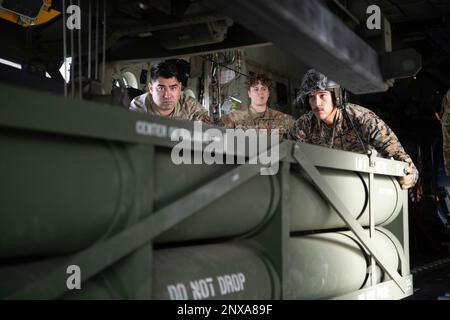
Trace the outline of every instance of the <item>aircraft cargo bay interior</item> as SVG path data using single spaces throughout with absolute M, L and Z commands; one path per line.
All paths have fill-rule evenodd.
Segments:
M 221 0 L 0 0 L 0 299 L 239 300 L 450 300 L 450 1 L 352 0 L 257 1 Z

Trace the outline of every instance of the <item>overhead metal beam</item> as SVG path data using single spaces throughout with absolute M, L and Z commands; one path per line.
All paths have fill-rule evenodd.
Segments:
M 294 55 L 308 65 L 317 69 L 355 94 L 378 92 L 387 90 L 388 86 L 384 81 L 380 69 L 379 57 L 375 51 L 318 1 L 312 0 L 276 0 L 261 0 L 257 1 L 247 0 L 210 0 L 204 2 L 209 6 L 226 14 L 231 18 L 271 42 L 278 47 Z
M 228 29 L 227 37 L 221 42 L 176 49 L 166 49 L 157 41 L 152 37 L 145 38 L 133 37 L 119 39 L 108 51 L 107 57 L 109 61 L 122 61 L 126 63 L 132 63 L 148 61 L 150 59 L 162 59 L 170 57 L 177 57 L 187 55 L 207 54 L 221 50 L 228 50 L 234 48 L 240 48 L 248 46 L 264 45 L 269 43 L 266 40 L 240 25 L 235 24 Z

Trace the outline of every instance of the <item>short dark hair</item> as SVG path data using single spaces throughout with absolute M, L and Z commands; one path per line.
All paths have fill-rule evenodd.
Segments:
M 251 87 L 257 85 L 257 84 L 259 81 L 262 85 L 267 86 L 268 89 L 270 89 L 272 85 L 272 80 L 264 74 L 260 73 L 256 73 L 258 74 L 250 74 L 247 79 L 246 84 L 248 89 L 250 90 Z
M 180 82 L 181 82 L 181 77 L 179 73 L 177 65 L 172 61 L 164 61 L 159 63 L 152 66 L 150 72 L 150 78 L 151 82 L 155 81 L 160 77 L 167 79 L 174 77 Z

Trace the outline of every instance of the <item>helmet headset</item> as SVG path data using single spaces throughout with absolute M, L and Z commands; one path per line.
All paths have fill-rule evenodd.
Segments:
M 306 73 L 303 79 L 299 94 L 298 95 L 297 100 L 305 106 L 309 106 L 309 95 L 317 91 L 322 90 L 326 90 L 331 92 L 332 97 L 334 106 L 338 108 L 344 108 L 347 101 L 347 91 L 338 84 L 324 75 L 320 73 L 314 69 L 309 69 Z
M 352 119 L 348 114 L 346 109 L 347 99 L 347 91 L 341 87 L 341 86 L 324 75 L 313 69 L 309 69 L 306 73 L 303 79 L 300 91 L 297 97 L 297 101 L 301 102 L 305 106 L 309 106 L 309 95 L 317 91 L 324 90 L 330 91 L 332 96 L 334 106 L 342 110 L 344 116 L 350 124 L 353 131 L 355 132 L 362 147 L 365 152 L 367 151 L 359 132 L 356 129 Z

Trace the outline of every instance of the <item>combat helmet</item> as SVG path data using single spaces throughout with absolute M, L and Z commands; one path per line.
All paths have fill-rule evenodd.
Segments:
M 314 92 L 320 90 L 326 90 L 331 91 L 333 98 L 334 105 L 338 107 L 343 107 L 346 101 L 346 95 L 345 90 L 342 89 L 341 86 L 323 74 L 319 72 L 314 69 L 309 69 L 305 74 L 303 78 L 301 86 L 299 92 L 297 96 L 297 102 L 302 104 L 305 106 L 309 106 L 309 95 Z

